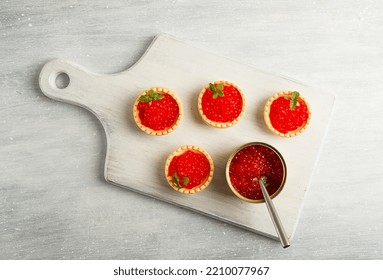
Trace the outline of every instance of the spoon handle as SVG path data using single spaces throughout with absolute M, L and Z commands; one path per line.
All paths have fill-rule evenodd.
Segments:
M 286 248 L 290 246 L 289 240 L 287 235 L 281 222 L 274 205 L 268 193 L 264 184 L 263 180 L 259 180 L 259 182 L 266 204 L 269 212 L 278 235 L 283 248 Z

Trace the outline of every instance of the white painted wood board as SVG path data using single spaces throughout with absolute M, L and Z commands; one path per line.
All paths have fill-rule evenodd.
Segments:
M 107 181 L 125 188 L 175 204 L 247 229 L 277 239 L 276 233 L 264 204 L 252 204 L 240 200 L 230 190 L 225 178 L 226 162 L 233 150 L 246 143 L 256 141 L 266 142 L 277 148 L 284 157 L 287 165 L 287 180 L 283 191 L 273 200 L 289 237 L 292 238 L 315 165 L 331 114 L 335 98 L 333 95 L 281 76 L 266 73 L 257 69 L 191 46 L 166 34 L 161 34 L 155 38 L 143 57 L 132 67 L 122 72 L 111 75 L 102 75 L 93 73 L 74 63 L 59 59 L 48 62 L 41 71 L 39 81 L 42 92 L 47 96 L 56 100 L 84 107 L 93 113 L 100 121 L 104 127 L 107 139 L 107 151 L 104 174 Z M 163 86 L 171 89 L 180 97 L 184 110 L 184 116 L 178 128 L 168 135 L 156 137 L 145 134 L 135 125 L 132 114 L 132 106 L 139 93 L 152 86 Z M 214 178 L 210 186 L 202 192 L 192 195 L 187 195 L 176 192 L 168 186 L 164 174 L 164 166 L 167 155 L 177 148 L 187 144 L 201 146 L 212 156 L 215 166 Z M 228 80 L 239 85 L 245 94 L 247 107 L 242 120 L 235 126 L 225 129 L 215 129 L 203 123 L 197 111 L 197 100 L 200 90 L 208 83 L 215 80 Z M 273 134 L 267 129 L 263 119 L 263 108 L 266 101 L 272 94 L 285 90 L 296 90 L 302 93 L 310 104 L 313 113 L 310 125 L 305 132 L 295 138 L 282 138 Z M 71 81 L 66 88 L 60 89 L 55 86 L 55 78 L 58 73 L 66 73 Z

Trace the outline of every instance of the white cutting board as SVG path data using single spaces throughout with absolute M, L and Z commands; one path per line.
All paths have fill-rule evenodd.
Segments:
M 225 169 L 227 160 L 234 149 L 249 142 L 258 141 L 265 142 L 277 148 L 284 157 L 287 165 L 287 181 L 281 193 L 273 200 L 290 239 L 295 230 L 304 199 L 330 118 L 334 102 L 334 96 L 284 77 L 278 76 L 263 72 L 254 68 L 196 48 L 165 34 L 161 34 L 155 38 L 143 57 L 132 67 L 120 73 L 109 75 L 95 74 L 74 63 L 59 59 L 48 62 L 41 71 L 39 81 L 42 92 L 50 98 L 83 107 L 95 114 L 104 127 L 107 139 L 107 150 L 104 175 L 107 181 L 125 188 L 175 204 L 273 238 L 277 236 L 265 205 L 248 203 L 237 198 L 230 190 L 225 178 Z M 180 97 L 184 110 L 184 116 L 178 128 L 173 132 L 164 136 L 150 136 L 139 130 L 133 119 L 132 107 L 137 96 L 144 90 L 154 86 L 163 86 L 171 89 Z M 214 178 L 209 187 L 200 193 L 187 195 L 176 192 L 167 183 L 164 174 L 164 167 L 167 155 L 180 146 L 189 144 L 202 147 L 212 156 L 215 166 Z M 197 111 L 197 100 L 200 90 L 208 83 L 216 80 L 228 80 L 240 86 L 246 96 L 246 111 L 241 121 L 231 128 L 221 129 L 212 128 L 203 123 Z M 273 94 L 285 90 L 298 91 L 305 96 L 312 108 L 312 120 L 307 130 L 299 136 L 292 138 L 283 138 L 275 135 L 268 131 L 263 119 L 263 108 L 266 101 Z M 58 73 L 66 73 L 70 80 L 69 85 L 63 89 L 56 88 L 55 80 Z

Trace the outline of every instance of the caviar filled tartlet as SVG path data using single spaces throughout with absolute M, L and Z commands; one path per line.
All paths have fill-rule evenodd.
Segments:
M 290 137 L 297 136 L 305 130 L 309 124 L 311 117 L 311 110 L 305 98 L 296 91 L 283 91 L 285 92 L 280 92 L 271 97 L 266 103 L 264 111 L 264 117 L 267 127 L 276 134 L 283 137 Z
M 182 106 L 178 98 L 171 90 L 161 87 L 153 87 L 141 93 L 136 100 L 133 107 L 133 116 L 138 127 L 146 133 L 152 135 L 165 135 L 176 129 L 181 119 L 183 113 Z
M 219 128 L 224 128 L 232 126 L 240 120 L 245 110 L 245 99 L 243 94 L 239 87 L 232 83 L 227 81 L 217 81 L 208 84 L 200 93 L 198 100 L 198 109 L 202 119 L 207 124 Z
M 208 153 L 201 148 L 195 146 L 187 145 L 179 148 L 169 155 L 166 161 L 165 168 L 165 176 L 170 186 L 175 190 L 182 193 L 191 194 L 201 191 L 207 187 L 213 178 L 214 167 L 212 159 Z

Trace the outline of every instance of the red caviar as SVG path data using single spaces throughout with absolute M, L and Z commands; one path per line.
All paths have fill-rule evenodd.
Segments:
M 283 95 L 273 101 L 270 107 L 270 113 L 269 115 L 272 126 L 278 131 L 285 134 L 291 131 L 293 131 L 303 126 L 307 123 L 309 116 L 309 111 L 307 105 L 303 99 L 299 97 L 297 105 L 294 109 L 290 109 L 290 99 L 286 99 Z
M 243 105 L 243 101 L 242 96 L 240 92 L 236 87 L 232 85 L 228 85 L 224 84 L 223 92 L 225 96 L 219 96 L 213 99 L 213 93 L 208 87 L 205 91 L 202 97 L 202 111 L 205 116 L 209 119 L 216 122 L 231 122 L 238 118 L 242 110 Z
M 160 93 L 164 95 L 164 98 L 157 100 L 153 100 L 149 102 L 138 102 L 137 108 L 139 112 L 139 116 L 142 125 L 157 131 L 166 130 L 172 127 L 176 122 L 179 116 L 179 112 L 180 110 L 177 102 L 170 94 L 164 93 Z
M 229 171 L 229 176 L 231 184 L 237 192 L 246 198 L 256 200 L 263 199 L 263 195 L 258 182 L 261 176 L 267 176 L 267 188 L 269 195 L 273 194 L 280 188 L 284 178 L 284 167 L 281 159 L 275 151 L 266 146 L 254 144 L 252 145 L 246 146 L 236 153 L 230 162 Z
M 208 160 L 205 155 L 201 153 L 188 150 L 178 156 L 174 156 L 171 161 L 168 170 L 168 176 L 173 178 L 175 172 L 179 178 L 179 182 L 182 187 L 189 189 L 191 189 L 204 183 L 204 182 L 208 177 L 210 173 L 210 164 Z M 187 184 L 184 183 L 184 178 L 189 178 Z

